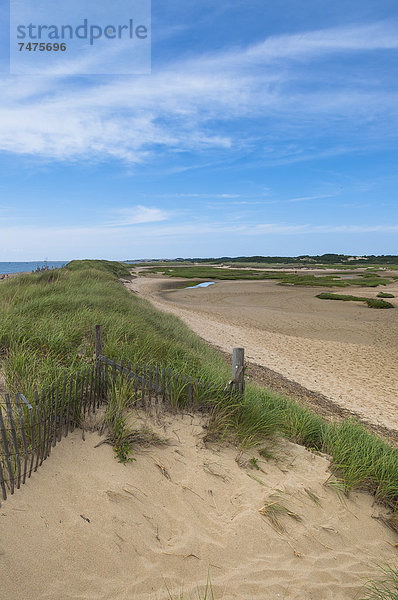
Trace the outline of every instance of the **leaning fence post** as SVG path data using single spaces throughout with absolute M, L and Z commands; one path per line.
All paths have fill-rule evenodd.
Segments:
M 103 344 L 102 329 L 102 325 L 96 325 L 95 328 L 95 356 L 97 361 L 103 354 Z
M 234 348 L 232 358 L 232 386 L 234 391 L 239 393 L 243 396 L 245 384 L 244 379 L 244 348 Z

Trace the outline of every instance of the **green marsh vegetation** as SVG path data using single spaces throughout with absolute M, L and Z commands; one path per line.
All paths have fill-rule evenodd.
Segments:
M 94 325 L 101 322 L 104 332 L 104 355 L 121 360 L 171 367 L 174 371 L 224 385 L 230 380 L 230 368 L 221 355 L 198 337 L 178 318 L 157 310 L 148 302 L 132 294 L 117 280 L 130 274 L 125 264 L 102 261 L 74 261 L 59 271 L 17 276 L 0 284 L 0 346 L 3 370 L 8 388 L 31 397 L 33 390 L 48 385 L 64 372 L 75 373 L 94 361 Z M 326 452 L 332 457 L 332 469 L 347 494 L 354 487 L 366 489 L 394 509 L 398 502 L 398 452 L 354 421 L 331 423 L 295 402 L 268 392 L 265 388 L 250 384 L 243 399 L 217 393 L 209 402 L 208 409 L 210 413 L 209 432 L 220 437 L 228 437 L 247 448 L 264 447 L 264 441 L 276 435 L 282 435 L 312 450 Z M 109 401 L 107 419 L 119 459 L 129 460 L 134 431 L 124 417 L 129 398 L 128 390 L 115 390 Z M 180 390 L 175 390 L 174 399 L 178 407 L 183 397 Z
M 395 295 L 390 293 L 384 292 L 379 292 L 377 295 L 378 298 L 394 298 L 395 296 Z
M 316 297 L 320 299 L 332 300 L 349 301 L 364 302 L 371 308 L 381 309 L 394 308 L 392 304 L 382 299 L 378 299 L 381 297 L 383 298 L 388 297 L 394 297 L 393 295 L 389 294 L 381 296 L 382 295 L 378 294 L 379 298 L 373 298 L 359 297 L 351 295 L 337 294 L 326 292 L 319 294 Z
M 365 301 L 370 308 L 384 309 L 389 308 L 395 308 L 392 304 L 381 299 L 374 299 L 366 298 Z
M 268 271 L 261 271 L 231 268 L 225 269 L 209 266 L 201 265 L 199 266 L 175 266 L 161 267 L 163 266 L 150 267 L 141 274 L 145 275 L 145 272 L 154 273 L 161 273 L 166 276 L 173 277 L 192 278 L 218 280 L 251 280 L 255 281 L 272 280 L 278 281 L 282 284 L 300 286 L 318 286 L 347 287 L 351 286 L 374 287 L 391 283 L 391 279 L 374 274 L 366 274 L 366 277 L 359 274 L 355 277 L 348 279 L 342 279 L 339 274 L 334 273 L 316 276 L 311 274 L 305 273 L 302 274 L 276 270 Z

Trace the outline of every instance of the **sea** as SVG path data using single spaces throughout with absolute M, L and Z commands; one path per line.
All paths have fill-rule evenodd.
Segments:
M 46 266 L 50 269 L 56 268 L 60 268 L 65 265 L 66 265 L 68 261 L 32 261 L 28 262 L 0 262 L 0 275 L 5 274 L 28 272 L 36 271 L 36 269 L 41 268 L 45 268 Z

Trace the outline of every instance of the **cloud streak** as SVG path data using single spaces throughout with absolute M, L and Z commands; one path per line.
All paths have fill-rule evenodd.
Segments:
M 137 205 L 130 208 L 119 209 L 116 213 L 116 219 L 111 218 L 110 224 L 114 226 L 125 226 L 134 225 L 164 221 L 168 220 L 170 216 L 169 213 L 161 209 L 153 207 L 148 207 L 141 205 Z
M 395 52 L 398 47 L 397 28 L 387 22 L 364 26 L 337 28 L 272 37 L 259 44 L 175 62 L 149 77 L 132 78 L 115 78 L 110 82 L 48 77 L 4 78 L 1 83 L 2 105 L 0 112 L 0 151 L 37 158 L 47 161 L 106 160 L 113 158 L 135 165 L 169 154 L 178 158 L 178 153 L 214 154 L 219 157 L 257 150 L 264 152 L 263 160 L 300 160 L 303 150 L 298 155 L 286 142 L 298 138 L 303 146 L 303 132 L 311 130 L 316 137 L 335 136 L 342 130 L 352 131 L 354 144 L 371 143 L 387 134 L 391 136 L 398 121 L 398 93 L 393 81 L 368 82 L 365 74 L 351 84 L 352 67 L 343 65 L 346 80 L 333 86 L 324 82 L 323 60 L 359 53 Z M 349 150 L 351 143 L 336 140 L 337 152 Z M 316 155 L 318 150 L 308 146 L 307 153 Z M 384 83 L 389 86 L 388 93 L 383 91 Z M 379 131 L 375 135 L 375 122 Z

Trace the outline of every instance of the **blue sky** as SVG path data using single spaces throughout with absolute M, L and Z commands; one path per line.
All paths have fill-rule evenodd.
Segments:
M 143 76 L 0 76 L 0 261 L 87 258 L 121 259 L 188 256 L 289 255 L 340 252 L 352 254 L 398 254 L 398 9 L 395 1 L 261 0 L 204 0 L 152 2 L 152 74 Z M 6 9 L 0 7 L 2 58 L 6 57 Z

